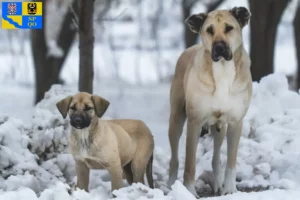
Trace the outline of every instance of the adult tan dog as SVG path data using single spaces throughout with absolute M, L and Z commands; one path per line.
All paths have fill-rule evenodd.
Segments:
M 58 109 L 65 119 L 68 114 L 70 118 L 71 132 L 69 142 L 71 152 L 76 162 L 77 182 L 77 186 L 81 189 L 88 191 L 89 179 L 89 173 L 90 169 L 107 169 L 110 174 L 112 184 L 111 186 L 112 190 L 118 189 L 123 186 L 123 180 L 122 171 L 124 171 L 125 176 L 129 184 L 136 182 L 144 183 L 144 174 L 146 173 L 149 186 L 153 189 L 152 167 L 154 143 L 153 137 L 150 130 L 142 121 L 125 119 L 119 120 L 103 120 L 99 119 L 106 111 L 110 103 L 100 96 L 92 95 L 88 93 L 81 92 L 73 96 L 69 96 L 63 99 L 56 104 Z
M 239 140 L 241 135 L 243 119 L 248 109 L 251 100 L 252 92 L 252 79 L 250 71 L 250 59 L 244 48 L 242 37 L 242 29 L 248 23 L 250 16 L 249 11 L 243 7 L 236 7 L 230 10 L 219 10 L 211 12 L 207 14 L 202 13 L 191 16 L 185 21 L 192 31 L 201 35 L 203 45 L 195 45 L 187 49 L 183 52 L 178 60 L 174 77 L 171 85 L 170 98 L 171 111 L 169 125 L 169 137 L 172 155 L 170 162 L 169 180 L 167 185 L 171 186 L 177 178 L 178 168 L 178 146 L 184 124 L 187 117 L 187 129 L 186 156 L 184 176 L 184 184 L 191 193 L 198 197 L 194 186 L 195 178 L 196 151 L 198 140 L 202 130 L 204 133 L 206 127 L 210 127 L 214 140 L 214 150 L 212 164 L 214 178 L 213 189 L 215 193 L 228 194 L 236 191 L 236 163 Z M 222 179 L 220 160 L 220 148 L 227 132 L 227 164 L 224 183 Z

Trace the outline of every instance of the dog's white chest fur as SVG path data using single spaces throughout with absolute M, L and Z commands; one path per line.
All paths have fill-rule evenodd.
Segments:
M 84 133 L 78 135 L 81 135 L 79 136 L 80 148 L 80 154 L 83 158 L 84 157 L 88 155 L 89 146 L 90 144 L 89 137 L 89 133 L 88 131 L 84 131 Z
M 236 88 L 240 88 L 234 84 L 240 84 L 235 82 L 236 74 L 236 69 L 234 61 L 225 61 L 213 62 L 212 68 L 213 77 L 215 85 L 215 89 L 212 93 L 201 91 L 196 95 L 194 95 L 193 101 L 194 107 L 198 113 L 197 115 L 201 117 L 201 121 L 205 124 L 212 125 L 218 123 L 228 123 L 240 120 L 242 117 L 244 112 L 247 107 L 244 102 L 247 95 L 243 92 L 241 93 L 237 93 Z
M 77 130 L 75 134 L 76 134 L 77 142 L 78 147 L 77 147 L 79 151 L 77 152 L 76 159 L 78 159 L 82 160 L 86 157 L 88 156 L 90 145 L 89 130 L 85 129 L 83 130 Z
M 235 78 L 236 73 L 235 72 L 235 66 L 233 61 L 223 62 L 219 61 L 221 62 L 213 62 L 212 68 L 214 81 L 215 83 L 215 90 L 213 94 L 210 99 L 210 104 L 212 111 L 214 111 L 227 112 L 232 106 L 233 97 L 231 94 L 232 85 Z

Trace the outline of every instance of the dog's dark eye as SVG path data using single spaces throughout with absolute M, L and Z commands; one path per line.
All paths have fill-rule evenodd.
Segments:
M 85 109 L 85 111 L 88 111 L 92 109 L 92 107 L 86 106 Z
M 74 111 L 77 109 L 75 108 L 77 107 L 73 106 L 69 108 Z
M 214 33 L 213 27 L 211 26 L 209 26 L 206 31 L 207 31 L 208 34 L 213 35 Z
M 232 29 L 233 31 L 233 26 L 227 25 L 226 25 L 225 29 L 225 33 L 229 33 Z

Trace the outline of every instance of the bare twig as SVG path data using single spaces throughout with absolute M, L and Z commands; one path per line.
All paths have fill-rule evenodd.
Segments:
M 218 1 L 208 3 L 207 5 L 206 3 L 207 11 L 208 12 L 210 12 L 218 8 L 224 1 L 225 0 L 216 0 Z
M 120 12 L 117 16 L 113 17 L 104 18 L 104 17 L 101 19 L 97 18 L 97 20 L 102 21 L 117 21 L 121 16 L 125 14 L 128 9 L 129 8 L 125 8 L 124 10 Z
M 73 14 L 74 15 L 74 19 L 73 17 L 72 21 L 73 24 L 78 31 L 79 28 L 79 18 L 77 14 L 74 9 L 72 3 L 71 5 L 70 3 L 69 8 Z

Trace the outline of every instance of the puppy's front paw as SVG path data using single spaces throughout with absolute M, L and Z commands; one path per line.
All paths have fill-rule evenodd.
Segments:
M 224 187 L 221 194 L 223 195 L 230 194 L 237 192 L 236 183 L 236 173 L 235 169 L 231 169 L 227 168 L 225 174 Z

